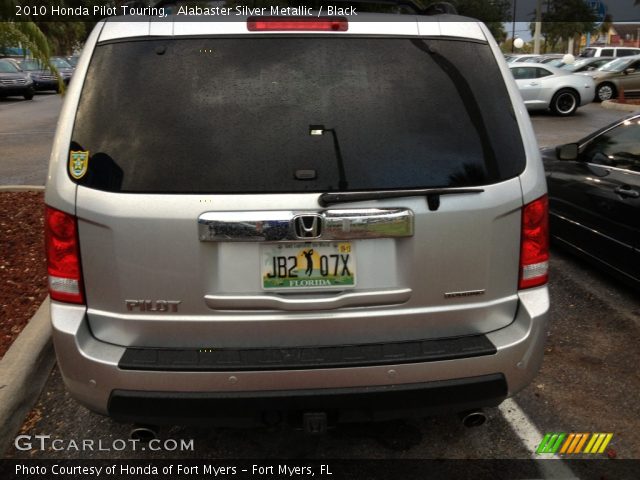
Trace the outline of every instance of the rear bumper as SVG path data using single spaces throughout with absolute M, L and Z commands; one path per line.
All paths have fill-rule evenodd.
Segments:
M 56 80 L 34 80 L 33 85 L 35 90 L 40 91 L 56 90 L 59 88 L 58 81 Z
M 52 302 L 51 311 L 54 342 L 60 370 L 69 391 L 76 399 L 94 411 L 110 415 L 119 420 L 158 423 L 202 423 L 205 418 L 216 424 L 234 418 L 234 413 L 243 413 L 244 417 L 257 418 L 272 409 L 294 413 L 300 409 L 328 411 L 339 416 L 339 420 L 378 419 L 417 413 L 460 411 L 483 406 L 495 406 L 530 383 L 541 365 L 549 306 L 548 292 L 546 287 L 519 292 L 519 306 L 515 320 L 509 326 L 486 334 L 486 338 L 495 348 L 495 353 L 446 359 L 438 358 L 407 363 L 295 369 L 225 370 L 218 371 L 184 370 L 140 370 L 120 368 L 126 348 L 98 341 L 92 336 L 86 320 L 84 307 Z M 220 412 L 221 418 L 215 419 L 216 412 Z
M 22 96 L 31 92 L 33 92 L 33 86 L 30 84 L 22 86 L 0 86 L 0 96 Z
M 417 414 L 466 411 L 483 406 L 497 406 L 507 395 L 506 381 L 501 374 L 478 377 L 416 384 L 370 387 L 366 389 L 354 388 L 251 392 L 197 393 L 133 391 L 113 391 L 109 403 L 109 415 L 118 421 L 156 425 L 181 423 L 195 425 L 235 426 L 242 425 L 250 426 L 283 422 L 296 426 L 303 424 L 303 414 L 309 412 L 321 412 L 326 414 L 330 423 L 384 420 Z

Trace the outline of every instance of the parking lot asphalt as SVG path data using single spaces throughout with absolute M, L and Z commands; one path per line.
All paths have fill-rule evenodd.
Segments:
M 2 153 L 0 159 L 0 185 L 43 185 L 46 179 L 47 167 L 57 120 L 62 104 L 62 95 L 50 93 L 37 93 L 31 101 L 17 100 L 10 98 L 0 99 L 0 144 Z
M 308 437 L 297 431 L 284 428 L 243 430 L 194 428 L 178 426 L 161 428 L 160 439 L 194 439 L 194 451 L 108 450 L 57 450 L 51 447 L 21 450 L 12 445 L 5 451 L 4 458 L 205 458 L 374 458 L 379 459 L 422 458 L 530 458 L 536 445 L 546 432 L 612 432 L 613 436 L 605 457 L 640 459 L 640 407 L 636 401 L 640 386 L 638 367 L 640 360 L 640 301 L 636 293 L 563 252 L 554 250 L 551 265 L 552 316 L 545 359 L 541 372 L 531 385 L 502 407 L 487 410 L 488 422 L 480 428 L 467 429 L 452 415 L 387 423 L 343 426 L 320 437 Z M 92 413 L 80 406 L 66 393 L 58 371 L 54 369 L 37 403 L 22 427 L 21 433 L 70 440 L 92 439 L 108 447 L 117 439 L 127 439 L 130 427 Z M 623 112 L 602 109 L 597 103 L 582 108 L 572 118 L 559 118 L 544 114 L 533 114 L 532 120 L 540 145 L 549 146 L 572 141 L 623 116 Z M 5 182 L 4 171 L 14 172 L 11 178 L 35 183 L 46 175 L 46 154 L 30 172 L 20 158 L 19 142 L 14 142 L 15 158 L 3 157 L 0 167 Z M 36 114 L 36 102 L 0 103 L 0 141 L 4 147 L 14 128 L 6 116 L 19 112 L 28 117 Z M 49 148 L 50 138 L 45 133 L 32 136 L 35 150 Z M 59 108 L 59 98 L 41 97 L 45 110 Z M 41 123 L 42 132 L 53 132 L 52 125 Z
M 629 112 L 607 109 L 603 108 L 599 103 L 592 103 L 578 109 L 575 115 L 567 118 L 554 116 L 546 112 L 531 112 L 530 116 L 540 148 L 550 147 L 565 143 L 573 142 L 577 141 L 586 135 L 629 114 Z

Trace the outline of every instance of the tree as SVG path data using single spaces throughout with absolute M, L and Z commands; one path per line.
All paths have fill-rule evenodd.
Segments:
M 545 44 L 555 48 L 558 43 L 561 39 L 568 39 L 587 32 L 591 32 L 595 30 L 597 17 L 595 13 L 584 0 L 547 0 L 547 10 L 542 13 L 542 34 L 545 39 Z M 530 26 L 532 34 L 536 24 L 532 22 Z
M 6 48 L 20 46 L 25 50 L 29 51 L 31 56 L 38 61 L 57 76 L 60 89 L 63 90 L 64 86 L 62 79 L 57 70 L 50 62 L 50 46 L 46 37 L 37 24 L 32 21 L 15 21 L 16 3 L 12 0 L 4 0 L 0 5 L 0 52 Z
M 59 22 L 43 22 L 37 21 L 36 24 L 45 35 L 49 41 L 50 46 L 52 51 L 56 53 L 65 55 L 70 54 L 80 45 L 86 40 L 87 30 L 84 22 Z
M 475 18 L 485 23 L 492 34 L 498 43 L 502 42 L 506 39 L 507 34 L 504 28 L 503 22 L 509 19 L 510 7 L 510 0 L 450 0 L 450 3 L 454 5 L 460 15 Z
M 24 49 L 28 49 L 33 57 L 45 64 L 49 63 L 50 47 L 46 37 L 37 25 L 31 21 L 13 21 L 13 13 L 8 14 L 7 9 L 3 8 L 0 14 L 0 49 L 7 47 L 14 47 L 21 45 Z M 10 1 L 3 3 L 3 7 L 14 2 Z

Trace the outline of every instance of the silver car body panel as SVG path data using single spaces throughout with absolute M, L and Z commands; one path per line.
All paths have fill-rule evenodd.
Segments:
M 79 186 L 77 194 L 77 214 L 84 262 L 91 261 L 84 269 L 89 321 L 95 336 L 103 341 L 128 346 L 201 346 L 204 339 L 213 338 L 225 345 L 258 346 L 276 339 L 286 345 L 305 344 L 321 339 L 327 341 L 334 335 L 326 323 L 341 322 L 341 341 L 372 341 L 387 337 L 396 340 L 415 338 L 416 333 L 425 338 L 482 333 L 506 326 L 512 321 L 517 305 L 514 286 L 518 275 L 518 244 L 512 241 L 520 229 L 520 182 L 515 179 L 486 187 L 480 203 L 476 194 L 443 197 L 438 212 L 430 212 L 424 198 L 402 198 L 402 205 L 412 212 L 414 236 L 404 238 L 378 238 L 353 240 L 358 266 L 358 283 L 354 293 L 367 292 L 372 300 L 377 295 L 384 309 L 310 314 L 302 316 L 255 312 L 256 304 L 250 297 L 262 294 L 259 280 L 260 242 L 201 242 L 198 230 L 198 219 L 209 214 L 202 207 L 213 203 L 223 212 L 253 212 L 256 208 L 286 216 L 288 211 L 277 210 L 283 206 L 295 204 L 303 211 L 319 211 L 316 194 L 232 195 L 164 195 L 113 194 Z M 124 299 L 180 299 L 180 315 L 166 314 L 151 317 L 127 311 Z M 412 295 L 405 302 L 389 307 L 382 294 L 390 290 L 411 289 Z M 212 296 L 236 296 L 234 312 L 212 310 Z M 396 208 L 400 199 L 389 199 L 352 205 L 356 208 Z M 445 298 L 445 292 L 486 289 L 482 297 Z M 336 298 L 342 291 L 317 292 L 318 300 Z M 245 313 L 239 311 L 241 295 L 248 295 Z M 153 282 L 144 281 L 151 267 L 155 270 Z M 465 265 L 464 275 L 449 266 L 454 264 Z M 389 332 L 389 316 L 393 317 L 394 328 Z M 299 298 L 301 293 L 279 295 Z M 512 258 L 512 262 L 501 262 L 500 258 Z M 424 250 L 418 243 L 432 246 Z M 264 329 L 274 331 L 266 336 Z
M 545 69 L 553 74 L 546 77 L 531 79 L 519 79 L 515 80 L 526 107 L 530 110 L 542 110 L 550 108 L 551 103 L 555 94 L 562 89 L 569 88 L 576 91 L 579 95 L 580 99 L 579 106 L 583 106 L 593 101 L 595 94 L 595 85 L 593 81 L 589 81 L 585 75 L 578 74 L 574 74 L 565 70 L 538 63 L 516 63 L 511 65 L 512 69 L 525 67 Z

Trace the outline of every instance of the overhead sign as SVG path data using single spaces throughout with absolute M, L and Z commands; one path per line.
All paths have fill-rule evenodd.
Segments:
M 596 27 L 600 27 L 603 23 L 605 19 L 607 9 L 605 4 L 600 0 L 585 0 L 590 7 L 596 15 Z

